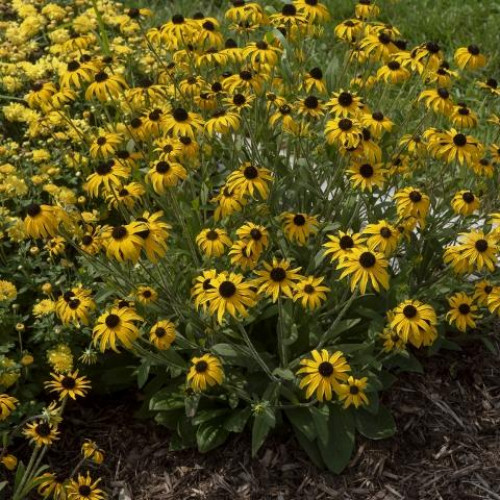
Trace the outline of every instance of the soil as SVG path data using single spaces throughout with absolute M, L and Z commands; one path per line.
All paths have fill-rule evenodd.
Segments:
M 132 416 L 139 403 L 123 404 L 123 398 L 85 402 L 85 406 L 79 405 L 68 413 L 64 435 L 54 465 L 64 469 L 75 457 L 74 450 L 79 448 L 83 438 L 95 439 L 106 452 L 106 460 L 99 470 L 105 487 L 111 491 L 111 498 L 122 500 L 142 500 L 197 499 L 210 500 L 259 499 L 426 500 L 445 500 L 500 499 L 500 360 L 477 344 L 458 352 L 449 352 L 424 360 L 425 374 L 405 373 L 384 398 L 395 416 L 399 431 L 394 438 L 377 442 L 358 439 L 356 452 L 346 471 L 338 476 L 316 469 L 300 449 L 293 437 L 282 435 L 267 441 L 256 459 L 251 458 L 249 436 L 236 436 L 218 449 L 203 456 L 194 450 L 178 452 L 168 452 L 169 431 L 149 421 L 139 421 Z

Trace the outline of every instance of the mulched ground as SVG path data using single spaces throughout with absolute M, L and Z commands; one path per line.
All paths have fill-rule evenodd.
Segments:
M 385 401 L 397 418 L 398 432 L 394 438 L 380 442 L 358 441 L 356 454 L 344 474 L 337 476 L 315 469 L 293 439 L 286 436 L 279 436 L 268 442 L 256 459 L 251 460 L 249 438 L 237 436 L 220 449 L 205 455 L 190 451 L 168 452 L 169 435 L 166 430 L 151 423 L 133 419 L 134 403 L 124 405 L 112 400 L 102 401 L 70 412 L 66 424 L 73 429 L 72 436 L 63 438 L 75 441 L 61 443 L 60 450 L 77 449 L 83 437 L 95 439 L 106 451 L 106 464 L 102 471 L 105 485 L 113 491 L 113 498 L 128 500 L 206 499 L 211 500 L 257 499 L 428 500 L 445 500 L 500 499 L 500 361 L 477 344 L 458 352 L 449 352 L 424 361 L 426 375 L 405 374 L 391 390 Z M 61 463 L 74 457 L 74 452 L 65 457 L 63 451 L 60 455 Z

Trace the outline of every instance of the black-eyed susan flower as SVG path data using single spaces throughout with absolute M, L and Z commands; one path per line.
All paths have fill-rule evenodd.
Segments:
M 457 329 L 464 332 L 469 328 L 476 328 L 476 319 L 480 318 L 480 314 L 477 314 L 478 308 L 474 303 L 474 299 L 463 292 L 458 292 L 448 299 L 450 310 L 447 312 L 446 317 L 449 323 L 456 326 Z
M 350 43 L 352 43 L 359 39 L 360 36 L 363 32 L 364 24 L 361 20 L 357 19 L 347 19 L 335 26 L 334 31 L 335 36 L 344 41 Z
M 244 277 L 240 274 L 226 272 L 222 272 L 210 280 L 210 287 L 206 291 L 205 295 L 199 302 L 202 306 L 205 302 L 209 304 L 209 313 L 212 315 L 217 315 L 218 322 L 222 324 L 225 313 L 228 312 L 232 317 L 237 318 L 239 314 L 244 317 L 248 316 L 247 308 L 255 305 L 256 301 L 255 293 L 250 283 L 244 282 Z
M 411 77 L 411 73 L 405 68 L 396 60 L 391 60 L 378 69 L 377 74 L 377 78 L 387 83 L 394 84 L 398 84 L 406 81 Z
M 196 236 L 196 242 L 203 254 L 209 257 L 219 257 L 225 253 L 226 248 L 232 245 L 231 239 L 230 239 L 225 230 L 217 228 L 213 229 L 204 229 Z
M 227 187 L 231 190 L 236 190 L 241 189 L 241 195 L 248 193 L 253 199 L 256 190 L 262 199 L 267 199 L 269 195 L 269 184 L 272 180 L 271 171 L 266 168 L 254 165 L 248 162 L 246 162 L 236 170 L 229 175 L 227 179 Z
M 6 420 L 16 408 L 16 407 L 19 402 L 15 397 L 10 396 L 7 394 L 0 394 L 0 421 Z
M 295 0 L 294 4 L 297 8 L 300 14 L 304 15 L 307 21 L 311 23 L 317 23 L 321 24 L 327 22 L 330 18 L 330 13 L 327 6 L 319 2 L 319 0 Z
M 255 268 L 258 261 L 259 255 L 256 251 L 252 251 L 249 247 L 249 242 L 240 240 L 233 243 L 229 251 L 230 260 L 231 264 L 238 266 L 243 270 L 251 270 Z
M 131 210 L 134 206 L 142 197 L 146 192 L 142 184 L 138 182 L 131 182 L 115 189 L 113 189 L 112 193 L 107 195 L 106 198 L 109 208 L 119 209 L 120 206 L 125 207 Z
M 367 236 L 366 245 L 370 248 L 381 252 L 388 256 L 390 256 L 395 250 L 399 241 L 400 234 L 396 227 L 395 227 L 386 220 L 382 220 L 373 224 L 368 224 L 363 230 L 363 235 Z
M 101 131 L 98 136 L 94 139 L 89 148 L 90 154 L 93 158 L 101 157 L 102 158 L 106 158 L 114 155 L 122 141 L 122 138 L 120 134 L 112 133 L 108 132 L 108 133 Z
M 331 289 L 323 284 L 325 277 L 306 276 L 298 281 L 295 286 L 293 300 L 296 301 L 300 301 L 303 308 L 308 309 L 312 311 L 318 308 L 327 298 L 326 294 Z
M 255 254 L 260 255 L 269 245 L 270 240 L 269 237 L 269 232 L 264 226 L 252 223 L 247 221 L 244 225 L 237 229 L 236 233 L 239 238 L 247 243 L 247 248 Z
M 85 458 L 99 465 L 103 463 L 104 459 L 104 451 L 98 447 L 98 446 L 93 440 L 86 439 L 82 445 L 81 452 L 84 457 Z
M 90 82 L 92 78 L 92 75 L 95 70 L 89 63 L 82 63 L 76 60 L 68 61 L 66 68 L 61 72 L 59 80 L 61 87 L 67 87 L 75 89 L 79 89 L 86 83 Z
M 249 60 L 253 66 L 258 66 L 263 64 L 267 64 L 272 67 L 277 64 L 279 56 L 282 51 L 282 49 L 269 44 L 266 41 L 250 42 L 243 50 L 243 56 Z
M 168 320 L 160 320 L 150 329 L 150 333 L 149 338 L 150 342 L 157 348 L 161 350 L 165 350 L 169 349 L 171 345 L 174 341 L 176 337 L 176 329 L 175 324 Z
M 152 184 L 154 191 L 158 194 L 163 194 L 167 188 L 174 187 L 183 180 L 187 178 L 187 171 L 180 163 L 174 162 L 170 162 L 163 160 L 161 160 L 153 164 L 148 173 L 147 176 L 148 181 Z
M 68 500 L 105 500 L 106 496 L 102 489 L 98 488 L 101 479 L 93 480 L 88 471 L 85 476 L 80 474 L 79 473 L 77 479 L 71 479 L 67 487 Z
M 463 70 L 474 70 L 485 66 L 487 61 L 486 56 L 482 53 L 480 49 L 477 45 L 472 44 L 467 47 L 462 47 L 457 49 L 454 55 L 454 59 L 459 68 Z
M 461 190 L 455 194 L 451 202 L 452 207 L 454 212 L 460 215 L 468 216 L 472 214 L 480 208 L 480 202 L 478 197 L 474 195 L 471 191 L 467 190 Z
M 244 196 L 242 186 L 235 189 L 231 189 L 226 185 L 221 188 L 219 193 L 210 201 L 213 203 L 218 203 L 214 213 L 214 218 L 216 222 L 237 212 L 240 212 L 246 203 Z
M 95 97 L 97 99 L 102 102 L 116 98 L 120 93 L 128 87 L 127 83 L 121 75 L 117 74 L 108 74 L 106 71 L 102 70 L 94 75 L 94 80 L 87 88 L 85 94 L 85 99 L 90 100 Z
M 378 32 L 374 31 L 370 31 L 361 39 L 357 48 L 358 50 L 358 54 L 361 55 L 361 62 L 368 57 L 374 61 L 383 61 L 387 60 L 395 53 L 399 50 L 397 46 L 394 42 L 394 38 L 390 32 L 386 30 L 383 30 Z
M 163 211 L 159 211 L 152 213 L 146 211 L 139 217 L 137 217 L 136 221 L 145 225 L 144 229 L 137 234 L 143 239 L 143 249 L 145 252 L 148 259 L 149 260 L 154 263 L 158 261 L 158 259 L 164 256 L 167 250 L 167 240 L 169 236 L 170 225 L 162 220 L 164 214 Z
M 385 352 L 402 351 L 406 349 L 406 344 L 404 340 L 396 331 L 389 327 L 385 327 L 382 333 L 379 334 L 379 338 L 383 343 L 383 351 Z
M 147 231 L 147 226 L 141 222 L 131 222 L 131 223 L 114 227 L 110 227 L 103 228 L 102 237 L 103 246 L 105 247 L 108 258 L 113 258 L 121 262 L 126 261 L 137 262 L 144 244 L 144 240 L 141 236 L 142 231 Z
M 196 392 L 201 392 L 206 390 L 207 388 L 222 384 L 224 373 L 220 360 L 216 357 L 209 354 L 205 354 L 200 357 L 195 357 L 191 359 L 191 365 L 187 377 L 187 382 L 192 390 Z
M 459 241 L 457 250 L 460 254 L 461 258 L 467 261 L 469 265 L 472 265 L 480 271 L 486 267 L 489 271 L 493 272 L 495 268 L 498 254 L 498 241 L 491 233 L 487 234 L 479 230 L 466 233 L 460 233 L 458 241 Z
M 316 216 L 315 216 L 304 213 L 285 212 L 280 215 L 283 221 L 283 231 L 287 239 L 302 246 L 306 244 L 309 237 L 317 232 L 319 227 L 319 223 Z
M 346 382 L 339 385 L 336 391 L 341 402 L 343 402 L 343 407 L 347 408 L 353 405 L 357 408 L 363 405 L 369 405 L 369 400 L 365 393 L 368 382 L 368 378 L 364 377 L 357 379 L 351 376 L 349 376 Z
M 239 113 L 243 111 L 251 108 L 255 100 L 255 96 L 250 94 L 241 93 L 237 93 L 230 97 L 224 98 L 224 102 L 227 106 L 229 110 L 234 111 Z
M 487 306 L 490 295 L 495 292 L 495 288 L 491 282 L 487 280 L 481 280 L 474 284 L 474 293 L 473 298 L 477 303 L 478 305 L 483 306 Z
M 338 118 L 327 121 L 325 128 L 325 136 L 328 144 L 336 144 L 337 146 L 349 148 L 356 148 L 360 143 L 362 139 L 362 129 L 358 121 L 347 118 Z
M 391 120 L 380 111 L 377 111 L 372 113 L 366 113 L 362 114 L 359 120 L 362 126 L 368 129 L 375 138 L 379 138 L 386 132 L 390 132 L 395 124 Z
M 134 341 L 139 337 L 139 331 L 135 323 L 143 320 L 132 308 L 118 308 L 114 307 L 100 315 L 93 329 L 93 345 L 99 345 L 101 353 L 109 348 L 118 353 L 117 340 L 127 349 L 131 349 Z
M 84 376 L 78 376 L 78 369 L 72 373 L 61 374 L 51 373 L 52 379 L 44 384 L 47 389 L 58 394 L 60 399 L 62 400 L 68 397 L 76 401 L 77 396 L 81 397 L 85 397 L 88 391 L 91 387 L 90 381 Z
M 324 114 L 324 111 L 322 103 L 315 95 L 311 95 L 299 100 L 297 103 L 297 112 L 306 118 L 313 120 L 322 118 Z
M 430 200 L 428 196 L 420 191 L 418 188 L 408 187 L 400 190 L 394 194 L 394 198 L 396 201 L 396 206 L 398 214 L 401 218 L 414 217 L 418 219 L 420 223 L 423 223 L 427 215 L 430 205 Z
M 350 180 L 354 188 L 359 188 L 364 191 L 367 190 L 371 192 L 375 186 L 383 189 L 385 182 L 386 171 L 383 163 L 353 162 L 347 170 L 350 175 Z
M 441 87 L 427 90 L 422 91 L 418 99 L 420 101 L 424 101 L 426 107 L 433 110 L 434 112 L 449 116 L 452 114 L 454 107 L 451 95 L 448 89 Z
M 345 118 L 355 116 L 366 107 L 365 106 L 361 98 L 355 93 L 342 90 L 339 92 L 333 93 L 329 101 L 326 103 L 326 107 L 329 108 L 330 112 L 337 117 Z
M 355 7 L 355 15 L 360 19 L 364 20 L 373 18 L 377 17 L 380 13 L 380 8 L 374 1 L 370 0 L 359 0 Z
M 111 159 L 99 163 L 94 172 L 88 176 L 86 182 L 83 187 L 85 191 L 94 197 L 97 197 L 99 193 L 99 189 L 103 186 L 107 193 L 112 193 L 119 190 L 122 182 L 128 178 L 130 174 L 130 169 L 120 162 Z
M 329 241 L 323 244 L 324 251 L 323 252 L 323 256 L 330 256 L 331 262 L 340 261 L 345 260 L 354 248 L 358 248 L 364 245 L 365 239 L 360 233 L 354 233 L 351 229 L 346 232 L 340 230 L 337 235 L 327 235 Z
M 149 286 L 139 286 L 134 294 L 138 302 L 144 305 L 149 305 L 147 304 L 155 303 L 158 299 L 158 292 L 153 288 Z
M 340 382 L 348 380 L 348 373 L 351 369 L 342 352 L 340 351 L 330 354 L 325 348 L 320 351 L 314 350 L 311 353 L 312 359 L 305 358 L 300 361 L 301 368 L 297 371 L 297 375 L 306 374 L 301 380 L 299 386 L 302 389 L 306 388 L 306 398 L 311 398 L 315 392 L 316 397 L 320 402 L 332 400 L 333 396 L 339 390 Z
M 48 446 L 52 445 L 54 441 L 59 439 L 60 432 L 56 426 L 52 425 L 44 420 L 39 420 L 37 421 L 28 423 L 25 428 L 23 432 L 25 436 L 31 440 L 36 446 Z
M 388 263 L 383 254 L 367 248 L 360 247 L 358 248 L 353 248 L 346 258 L 337 264 L 337 269 L 343 270 L 339 279 L 349 276 L 351 277 L 350 287 L 353 292 L 359 284 L 360 294 L 365 294 L 369 282 L 374 290 L 379 292 L 381 287 L 385 289 L 389 289 L 389 275 L 387 271 Z
M 451 120 L 454 126 L 460 128 L 472 128 L 477 126 L 478 122 L 478 117 L 476 113 L 469 108 L 463 103 L 458 103 L 458 105 L 454 107 L 453 112 L 450 117 Z
M 197 133 L 202 131 L 203 125 L 203 121 L 200 115 L 186 110 L 186 109 L 179 107 L 172 110 L 167 116 L 165 122 L 165 133 L 170 133 L 176 136 L 182 136 L 189 137 L 193 139 Z
M 480 88 L 487 91 L 496 96 L 500 96 L 500 89 L 497 80 L 493 78 L 489 78 L 484 81 L 478 81 L 477 84 Z
M 434 308 L 417 300 L 406 300 L 398 305 L 392 312 L 390 324 L 390 327 L 407 343 L 412 335 L 420 335 L 421 330 L 427 330 L 437 324 L 437 317 Z
M 213 287 L 212 281 L 217 277 L 217 271 L 213 269 L 208 270 L 204 270 L 201 275 L 197 276 L 194 282 L 194 284 L 191 290 L 191 298 L 194 299 L 194 303 L 197 308 L 202 306 L 205 311 L 209 303 L 209 299 L 205 301 L 206 297 L 207 291 Z
M 487 305 L 488 309 L 491 314 L 498 314 L 500 317 L 500 287 L 496 286 L 498 287 L 494 287 L 494 288 L 488 296 L 487 301 Z
M 264 89 L 264 85 L 268 79 L 267 75 L 261 72 L 260 73 L 248 69 L 244 69 L 236 74 L 232 75 L 225 79 L 222 84 L 225 91 L 231 94 L 238 92 L 253 92 L 256 94 L 262 94 Z
M 36 478 L 38 484 L 37 493 L 45 499 L 62 500 L 67 500 L 66 487 L 67 479 L 64 475 L 51 472 L 47 472 Z
M 43 204 L 31 203 L 26 209 L 26 216 L 23 222 L 26 233 L 33 238 L 43 238 L 55 236 L 59 224 L 59 220 L 57 216 L 57 211 L 55 207 Z
M 52 82 L 44 82 L 38 81 L 33 84 L 30 92 L 26 96 L 25 98 L 28 103 L 30 107 L 35 108 L 47 104 L 53 95 L 57 90 L 55 86 Z
M 320 94 L 326 94 L 327 91 L 326 86 L 324 79 L 323 72 L 320 67 L 313 67 L 309 72 L 305 74 L 303 84 L 305 91 L 309 93 L 316 91 Z
M 291 268 L 291 262 L 286 259 L 279 260 L 274 256 L 272 263 L 264 262 L 264 270 L 260 270 L 254 271 L 258 278 L 253 279 L 253 283 L 258 289 L 258 294 L 262 293 L 272 297 L 273 302 L 276 302 L 280 296 L 285 296 L 289 298 L 293 298 L 293 292 L 296 282 L 303 277 L 297 272 L 300 271 L 300 267 L 295 268 Z
M 205 121 L 205 131 L 209 136 L 213 136 L 216 134 L 227 134 L 236 131 L 240 125 L 240 117 L 238 113 L 221 108 L 214 111 L 210 117 Z

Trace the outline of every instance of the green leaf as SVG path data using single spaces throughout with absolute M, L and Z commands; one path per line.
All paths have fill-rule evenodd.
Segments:
M 418 360 L 414 355 L 410 353 L 406 353 L 405 355 L 399 354 L 393 357 L 390 361 L 390 365 L 398 367 L 401 371 L 408 372 L 412 372 L 416 373 L 423 374 L 423 368 L 421 364 Z
M 302 448 L 307 454 L 313 463 L 319 468 L 324 469 L 325 467 L 319 448 L 315 441 L 311 441 L 302 433 L 295 427 L 293 427 L 294 432 L 297 439 L 299 443 Z
M 195 393 L 195 394 L 186 397 L 185 400 L 185 412 L 187 417 L 190 418 L 194 417 L 196 413 L 200 399 L 200 394 Z
M 321 441 L 323 445 L 327 445 L 329 433 L 328 426 L 328 408 L 322 407 L 323 408 L 311 407 L 310 410 L 316 429 L 316 433 L 319 440 Z
M 229 410 L 225 409 L 219 409 L 203 410 L 199 411 L 196 415 L 192 420 L 192 425 L 197 425 L 202 424 L 226 414 Z
M 140 390 L 146 383 L 149 377 L 150 365 L 147 361 L 144 361 L 139 367 L 137 371 L 137 383 Z
M 253 358 L 249 350 L 242 346 L 237 346 L 229 344 L 222 343 L 212 346 L 212 352 L 213 352 L 221 357 L 229 364 L 252 368 L 253 364 L 252 360 Z
M 251 409 L 248 407 L 243 409 L 233 411 L 225 420 L 223 425 L 225 429 L 231 432 L 239 433 L 243 431 L 248 420 L 251 414 Z
M 291 326 L 290 330 L 290 334 L 283 339 L 283 343 L 286 345 L 291 345 L 297 341 L 298 337 L 298 328 L 296 324 L 295 323 Z
M 229 431 L 228 431 L 220 425 L 214 425 L 209 423 L 207 424 L 202 424 L 198 429 L 196 435 L 196 439 L 198 447 L 199 452 L 205 453 L 219 446 L 224 443 L 229 435 Z
M 179 394 L 173 392 L 172 389 L 162 389 L 151 398 L 149 405 L 149 409 L 153 411 L 169 411 L 185 407 L 184 398 Z
M 299 408 L 289 409 L 285 410 L 285 413 L 291 422 L 293 426 L 300 430 L 311 442 L 316 438 L 316 429 L 315 425 L 308 408 Z
M 379 404 L 379 412 L 375 415 L 363 409 L 355 410 L 355 417 L 356 427 L 361 434 L 367 438 L 376 440 L 385 439 L 394 435 L 396 431 L 396 426 L 393 416 L 385 406 Z
M 275 427 L 276 418 L 272 409 L 268 407 L 265 407 L 255 414 L 252 429 L 252 457 L 255 457 L 258 451 L 264 442 L 270 430 Z
M 351 412 L 342 409 L 339 405 L 329 405 L 328 432 L 328 439 L 325 444 L 320 440 L 318 443 L 322 458 L 329 470 L 338 474 L 345 468 L 351 458 L 354 447 L 355 439 L 355 427 L 353 418 Z

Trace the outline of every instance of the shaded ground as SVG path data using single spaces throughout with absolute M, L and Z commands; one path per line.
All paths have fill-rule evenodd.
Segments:
M 381 442 L 359 441 L 356 454 L 346 472 L 340 476 L 333 476 L 312 467 L 293 439 L 286 436 L 277 437 L 261 450 L 257 459 L 251 461 L 248 437 L 235 437 L 225 446 L 207 455 L 201 455 L 194 451 L 172 453 L 168 451 L 169 436 L 165 429 L 132 419 L 133 406 L 116 406 L 113 401 L 91 407 L 83 407 L 68 416 L 75 444 L 61 443 L 61 449 L 77 449 L 83 437 L 94 438 L 107 452 L 104 482 L 120 500 L 212 499 L 337 499 L 354 500 L 441 499 L 445 500 L 500 499 L 500 361 L 477 345 L 458 353 L 450 353 L 426 360 L 426 375 L 406 374 L 388 395 L 386 402 L 395 414 L 399 433 L 392 439 Z

